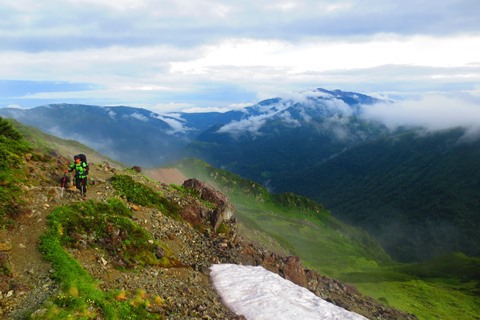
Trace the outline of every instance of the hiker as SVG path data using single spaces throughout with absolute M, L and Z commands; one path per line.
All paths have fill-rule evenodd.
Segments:
M 75 177 L 75 185 L 77 189 L 81 191 L 82 197 L 86 197 L 87 185 L 88 164 L 86 162 L 86 157 L 82 155 L 75 155 L 74 158 L 74 163 L 68 167 L 70 168 L 65 170 L 65 173 L 74 171 L 75 169 L 74 179 Z

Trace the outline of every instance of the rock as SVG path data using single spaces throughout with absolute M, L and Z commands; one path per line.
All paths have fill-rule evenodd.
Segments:
M 157 246 L 155 248 L 155 256 L 159 259 L 163 258 L 164 257 L 166 253 L 165 252 L 161 247 Z
M 207 184 L 196 179 L 191 179 L 184 181 L 183 186 L 195 190 L 199 195 L 200 199 L 207 201 L 215 205 L 215 209 L 210 214 L 209 219 L 211 224 L 214 228 L 216 230 L 222 222 L 232 219 L 235 209 L 233 205 L 225 194 L 215 189 L 211 186 Z
M 138 173 L 142 172 L 142 168 L 139 166 L 133 166 L 131 169 Z

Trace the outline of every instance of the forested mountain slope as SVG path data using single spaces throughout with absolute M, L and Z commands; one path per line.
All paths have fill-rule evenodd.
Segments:
M 333 158 L 304 170 L 272 179 L 272 184 L 278 186 L 278 190 L 289 190 L 306 195 L 323 203 L 337 216 L 353 224 L 361 226 L 377 237 L 387 251 L 399 259 L 408 261 L 426 259 L 450 252 L 463 252 L 472 256 L 480 256 L 480 160 L 480 141 L 460 141 L 465 132 L 462 128 L 436 133 L 427 133 L 411 132 L 366 143 L 347 150 Z
M 86 201 L 74 188 L 60 184 L 60 178 L 71 161 L 71 154 L 62 155 L 58 150 L 42 151 L 50 139 L 47 135 L 29 135 L 30 143 L 8 122 L 0 118 L 0 156 L 1 160 L 0 187 L 0 317 L 7 319 L 64 319 L 68 318 L 103 319 L 129 318 L 134 319 L 241 319 L 222 304 L 209 279 L 209 268 L 212 264 L 225 263 L 262 265 L 300 285 L 306 286 L 318 295 L 373 319 L 416 319 L 413 315 L 385 306 L 336 281 L 304 268 L 297 257 L 287 257 L 257 246 L 243 239 L 231 214 L 232 207 L 222 193 L 197 180 L 181 185 L 169 185 L 147 178 L 136 170 L 125 169 L 120 165 L 112 166 L 97 153 L 92 158 L 99 162 L 90 162 L 89 182 Z M 74 153 L 86 148 L 74 142 L 69 150 Z M 54 138 L 54 142 L 68 149 L 69 141 L 60 141 Z

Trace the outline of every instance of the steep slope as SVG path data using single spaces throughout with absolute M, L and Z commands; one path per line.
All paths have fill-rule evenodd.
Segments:
M 463 252 L 471 256 L 480 256 L 480 235 L 478 231 L 480 220 L 480 141 L 463 142 L 459 139 L 465 134 L 464 129 L 457 129 L 432 134 L 413 132 L 377 140 L 350 149 L 329 160 L 296 173 L 273 179 L 272 184 L 278 186 L 280 190 L 289 190 L 306 195 L 323 203 L 338 217 L 364 228 L 377 237 L 387 251 L 397 258 L 406 261 L 420 261 L 451 252 Z
M 168 160 L 182 148 L 186 143 L 182 134 L 177 134 L 173 128 L 159 115 L 143 109 L 124 107 L 105 107 L 82 105 L 55 104 L 25 110 L 4 108 L 0 109 L 0 115 L 16 119 L 21 122 L 62 138 L 76 140 L 116 160 L 129 165 L 149 165 L 162 163 Z
M 476 319 L 480 313 L 479 292 L 480 260 L 460 254 L 450 254 L 418 264 L 401 264 L 388 258 L 376 241 L 372 240 L 366 233 L 337 221 L 319 204 L 307 198 L 290 193 L 282 194 L 270 194 L 260 185 L 223 170 L 215 168 L 198 160 L 188 160 L 175 165 L 188 177 L 197 177 L 210 183 L 229 195 L 238 210 L 239 225 L 246 237 L 255 243 L 260 243 L 277 248 L 279 243 L 291 253 L 295 253 L 311 268 L 348 283 L 352 283 L 363 292 L 400 309 L 413 313 L 420 319 L 452 319 L 456 318 L 469 319 Z M 266 234 L 274 238 L 277 242 L 261 237 Z M 282 252 L 280 247 L 276 252 Z
M 90 200 L 82 201 L 74 189 L 61 189 L 58 183 L 59 175 L 70 161 L 61 155 L 47 155 L 38 151 L 19 149 L 15 153 L 22 158 L 17 164 L 22 173 L 15 178 L 20 185 L 23 202 L 14 215 L 8 215 L 8 228 L 2 228 L 0 242 L 0 291 L 1 317 L 9 319 L 20 319 L 31 313 L 35 319 L 95 318 L 216 319 L 241 319 L 222 305 L 209 280 L 208 268 L 211 264 L 223 262 L 262 265 L 293 281 L 308 287 L 311 291 L 337 304 L 363 314 L 372 319 L 414 319 L 415 317 L 381 305 L 334 280 L 323 277 L 303 267 L 295 257 L 284 257 L 244 241 L 239 234 L 235 223 L 225 218 L 218 227 L 211 221 L 222 216 L 219 204 L 215 204 L 214 198 L 204 198 L 207 189 L 192 189 L 186 186 L 171 186 L 153 181 L 134 171 L 112 168 L 107 162 L 91 163 L 90 183 L 87 194 Z M 2 183 L 10 183 L 12 177 L 2 176 Z M 199 183 L 200 188 L 212 189 Z M 0 124 L 6 123 L 0 117 Z

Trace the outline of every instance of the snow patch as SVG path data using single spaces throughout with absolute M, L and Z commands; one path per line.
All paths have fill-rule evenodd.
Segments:
M 329 320 L 366 320 L 367 318 L 339 307 L 320 298 L 308 290 L 289 281 L 259 266 L 246 266 L 230 264 L 217 264 L 210 267 L 211 271 L 210 276 L 216 289 L 226 306 L 236 314 L 245 316 L 249 320 L 269 320 L 273 319 L 292 320 L 308 319 Z

